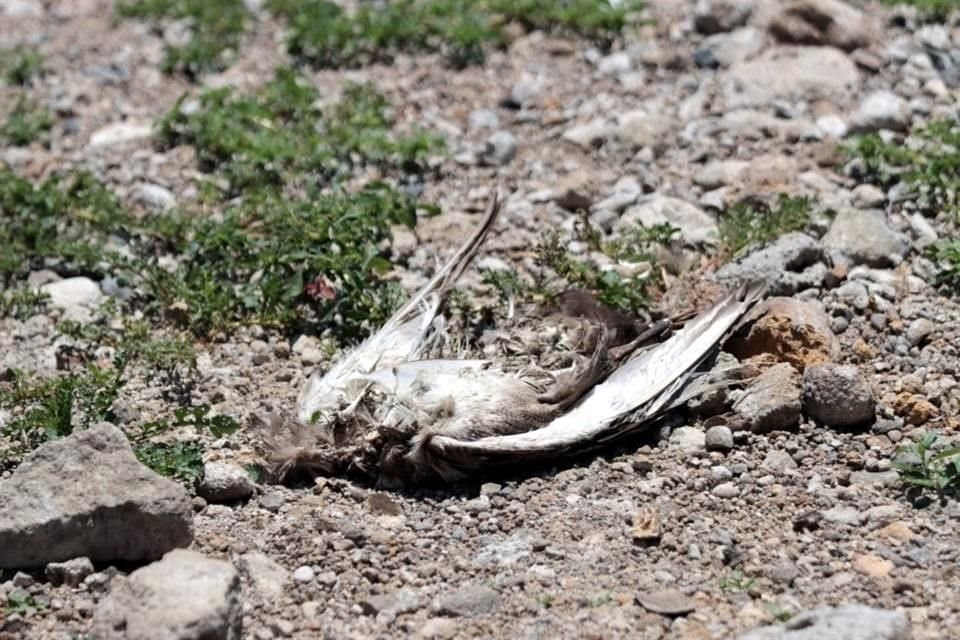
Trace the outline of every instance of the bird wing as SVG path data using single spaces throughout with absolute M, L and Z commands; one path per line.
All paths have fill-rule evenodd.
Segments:
M 434 455 L 448 463 L 467 469 L 512 462 L 526 458 L 550 458 L 612 440 L 643 428 L 665 410 L 696 368 L 721 342 L 738 321 L 764 294 L 764 286 L 755 284 L 742 287 L 697 316 L 665 342 L 638 353 L 583 397 L 577 405 L 542 428 L 519 434 L 466 440 L 437 435 L 425 443 Z
M 316 371 L 305 383 L 298 398 L 297 411 L 299 419 L 305 423 L 312 423 L 318 414 L 334 410 L 346 401 L 354 402 L 366 384 L 359 378 L 378 369 L 387 368 L 422 357 L 424 344 L 439 318 L 438 313 L 450 291 L 481 247 L 497 218 L 500 208 L 499 200 L 495 190 L 481 223 L 468 240 L 430 280 L 388 319 L 380 329 L 355 348 L 345 353 L 323 375 Z

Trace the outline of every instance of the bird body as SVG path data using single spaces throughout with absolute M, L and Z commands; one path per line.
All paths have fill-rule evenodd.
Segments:
M 551 372 L 535 364 L 522 368 L 486 359 L 428 358 L 447 339 L 442 311 L 445 297 L 476 253 L 494 223 L 499 206 L 495 197 L 478 229 L 443 268 L 371 337 L 335 362 L 325 374 L 313 374 L 300 394 L 296 425 L 273 421 L 263 450 L 280 478 L 301 468 L 317 474 L 359 475 L 383 486 L 400 486 L 440 479 L 449 481 L 483 473 L 489 469 L 530 460 L 550 460 L 595 447 L 643 429 L 673 405 L 699 365 L 716 350 L 740 319 L 763 296 L 763 287 L 743 286 L 698 315 L 664 342 L 643 348 L 645 341 L 663 334 L 670 324 L 655 323 L 644 332 L 618 317 L 613 324 L 595 311 L 576 314 L 586 325 L 592 352 L 578 356 L 575 366 Z M 622 339 L 640 333 L 624 345 Z

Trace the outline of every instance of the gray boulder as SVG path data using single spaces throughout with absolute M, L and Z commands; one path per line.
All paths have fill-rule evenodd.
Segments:
M 836 608 L 824 607 L 798 614 L 785 623 L 758 628 L 738 636 L 738 640 L 908 640 L 912 637 L 910 623 L 904 613 L 859 605 L 848 605 Z
M 137 460 L 126 437 L 119 429 L 106 422 L 43 445 L 28 456 L 9 478 L 0 482 L 0 568 L 29 568 L 85 556 L 94 562 L 141 561 L 157 559 L 170 549 L 190 545 L 193 533 L 193 513 L 189 496 L 182 486 L 155 473 Z

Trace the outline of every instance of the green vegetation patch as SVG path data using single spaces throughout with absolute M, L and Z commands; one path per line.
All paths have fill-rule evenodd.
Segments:
M 267 7 L 276 14 L 286 17 L 289 23 L 288 51 L 293 55 L 320 67 L 354 66 L 375 62 L 389 62 L 397 51 L 431 51 L 444 53 L 453 66 L 459 67 L 484 61 L 484 45 L 502 46 L 509 39 L 506 24 L 515 23 L 528 28 L 563 32 L 588 38 L 607 47 L 625 27 L 630 16 L 642 8 L 643 3 L 630 0 L 614 3 L 604 0 L 560 0 L 555 2 L 492 0 L 396 0 L 384 3 L 363 3 L 350 13 L 329 0 L 268 0 Z
M 626 268 L 621 271 L 611 268 L 601 268 L 597 260 L 574 255 L 558 231 L 548 231 L 537 245 L 535 263 L 538 271 L 528 279 L 510 270 L 488 270 L 484 272 L 484 282 L 497 291 L 503 300 L 527 302 L 545 302 L 568 288 L 578 288 L 594 292 L 598 300 L 611 307 L 633 315 L 640 314 L 651 305 L 650 290 L 661 284 L 656 268 L 656 247 L 669 244 L 678 230 L 667 223 L 647 228 L 640 225 L 617 240 L 606 240 L 598 229 L 585 220 L 577 227 L 575 236 L 578 241 L 584 242 L 589 250 L 603 256 L 605 262 L 618 263 Z
M 316 89 L 290 68 L 279 69 L 274 79 L 253 96 L 238 95 L 230 87 L 204 92 L 196 106 L 186 109 L 182 99 L 158 124 L 160 142 L 167 146 L 189 144 L 195 147 L 203 169 L 217 173 L 229 182 L 228 195 L 271 186 L 325 183 L 359 165 L 371 165 L 414 172 L 422 170 L 428 156 L 443 149 L 442 138 L 417 129 L 407 135 L 394 134 L 387 100 L 368 85 L 348 85 L 340 101 L 324 113 L 317 105 L 320 97 Z
M 123 209 L 116 197 L 88 173 L 81 172 L 65 177 L 55 177 L 37 185 L 17 176 L 8 170 L 0 170 L 0 282 L 6 288 L 27 276 L 32 269 L 47 267 L 56 269 L 62 274 L 101 273 L 104 269 L 104 250 L 109 234 L 129 229 L 134 222 L 133 217 Z
M 898 5 L 908 5 L 916 7 L 921 16 L 927 20 L 935 22 L 945 22 L 952 12 L 957 11 L 958 7 L 957 0 L 881 0 L 884 4 L 893 6 Z
M 760 200 L 750 199 L 732 206 L 721 215 L 719 222 L 721 245 L 721 253 L 732 256 L 751 246 L 762 246 L 789 232 L 806 230 L 811 224 L 812 201 L 804 197 L 793 197 L 781 194 L 774 203 L 769 204 Z
M 17 99 L 5 122 L 0 127 L 0 143 L 16 146 L 26 146 L 34 142 L 45 143 L 54 123 L 53 116 L 47 108 L 21 94 Z
M 876 133 L 860 137 L 847 147 L 848 154 L 859 161 L 863 172 L 860 178 L 884 188 L 900 183 L 906 186 L 909 194 L 921 211 L 935 214 L 945 210 L 956 213 L 958 209 L 958 192 L 960 188 L 960 124 L 952 120 L 938 120 L 914 130 L 902 141 L 888 140 Z
M 192 77 L 208 71 L 218 71 L 227 67 L 235 56 L 250 17 L 243 0 L 135 0 L 119 3 L 116 9 L 117 15 L 122 18 L 153 19 L 163 18 L 182 21 L 189 29 L 189 37 L 184 44 L 167 44 L 163 70 L 167 72 L 178 71 Z
M 960 293 L 960 240 L 953 238 L 947 238 L 934 243 L 928 250 L 928 255 L 935 262 L 937 269 L 934 279 L 935 286 L 942 286 L 955 293 Z
M 16 47 L 11 49 L 0 50 L 0 73 L 7 83 L 13 85 L 26 86 L 31 84 L 32 80 L 43 72 L 43 59 L 41 55 L 35 48 L 27 47 Z
M 941 496 L 960 494 L 960 446 L 940 438 L 936 432 L 929 432 L 924 434 L 911 445 L 900 448 L 895 466 L 905 487 L 923 492 L 931 491 Z

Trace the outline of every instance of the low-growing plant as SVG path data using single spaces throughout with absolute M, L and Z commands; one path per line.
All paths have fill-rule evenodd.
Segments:
M 4 123 L 0 127 L 0 141 L 14 146 L 26 146 L 35 142 L 45 142 L 54 122 L 52 115 L 45 107 L 29 99 L 24 95 L 20 95 L 17 100 Z
M 879 134 L 875 133 L 862 136 L 846 147 L 847 155 L 861 162 L 863 173 L 859 178 L 886 188 L 901 183 L 907 187 L 906 195 L 912 198 L 921 211 L 936 214 L 943 210 L 958 213 L 958 193 L 960 189 L 960 125 L 954 120 L 936 120 L 914 130 L 902 141 L 886 140 Z
M 935 22 L 945 22 L 952 12 L 958 11 L 958 5 L 956 0 L 883 0 L 883 3 L 889 5 L 910 5 L 916 7 L 921 17 L 928 21 Z
M 509 38 L 505 24 L 514 23 L 532 29 L 560 31 L 589 38 L 601 46 L 608 46 L 627 24 L 629 17 L 644 6 L 636 0 L 613 2 L 606 0 L 562 0 L 554 2 L 491 0 L 396 0 L 386 3 L 362 3 L 349 13 L 331 0 L 268 0 L 267 7 L 273 12 L 286 18 L 289 24 L 288 49 L 292 55 L 320 67 L 354 66 L 374 62 L 388 62 L 399 51 L 427 51 L 442 52 L 454 67 L 483 62 L 485 46 L 502 46 Z
M 789 232 L 805 230 L 810 224 L 812 204 L 807 197 L 793 197 L 781 194 L 772 205 L 759 200 L 750 199 L 736 204 L 725 211 L 720 217 L 719 226 L 722 253 L 732 257 L 750 246 L 764 245 Z
M 164 146 L 187 144 L 194 146 L 203 169 L 220 175 L 229 182 L 228 196 L 268 187 L 278 188 L 284 185 L 291 189 L 326 183 L 360 164 L 420 172 L 429 155 L 442 149 L 442 139 L 418 129 L 404 136 L 393 133 L 387 100 L 368 85 L 347 85 L 341 101 L 324 114 L 316 105 L 319 99 L 318 91 L 293 69 L 283 68 L 277 71 L 275 78 L 254 95 L 238 95 L 231 87 L 207 91 L 200 96 L 198 106 L 187 111 L 183 107 L 183 98 L 158 124 L 159 138 Z
M 928 256 L 934 261 L 937 267 L 937 271 L 934 277 L 934 283 L 938 286 L 943 286 L 955 293 L 960 292 L 960 240 L 953 238 L 948 238 L 939 241 L 930 246 L 927 251 Z
M 179 20 L 187 25 L 190 31 L 188 40 L 183 44 L 167 44 L 163 69 L 167 72 L 177 71 L 193 77 L 205 72 L 222 70 L 227 67 L 235 55 L 251 17 L 243 0 L 135 0 L 119 3 L 116 8 L 117 15 L 122 18 Z
M 32 611 L 43 611 L 47 609 L 46 605 L 40 602 L 30 593 L 22 589 L 14 589 L 6 596 L 7 603 L 4 609 L 4 614 L 8 616 L 13 615 L 25 615 Z
M 895 466 L 900 475 L 901 480 L 907 488 L 917 489 L 921 491 L 930 490 L 941 496 L 957 494 L 960 490 L 960 447 L 948 441 L 942 441 L 938 433 L 930 431 L 924 434 L 911 444 L 900 448 Z
M 6 287 L 27 275 L 32 268 L 50 266 L 65 274 L 83 274 L 97 272 L 101 263 L 106 259 L 104 247 L 110 234 L 119 232 L 133 224 L 133 219 L 121 206 L 115 196 L 88 173 L 80 172 L 64 177 L 53 177 L 37 186 L 7 170 L 0 169 L 0 281 Z
M 734 570 L 730 575 L 720 580 L 719 585 L 720 589 L 725 592 L 741 593 L 750 591 L 756 584 L 756 578 L 750 577 L 740 570 Z
M 33 79 L 41 74 L 43 70 L 43 58 L 35 48 L 22 46 L 0 51 L 0 72 L 8 84 L 23 86 L 29 85 Z
M 20 320 L 24 320 L 45 310 L 46 304 L 49 299 L 48 295 L 40 290 L 27 287 L 19 287 L 0 292 L 0 317 L 10 317 Z

